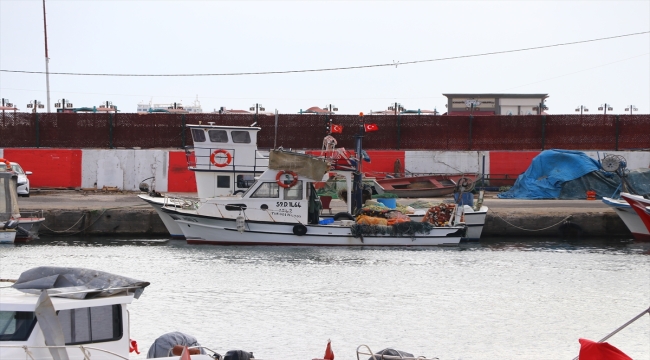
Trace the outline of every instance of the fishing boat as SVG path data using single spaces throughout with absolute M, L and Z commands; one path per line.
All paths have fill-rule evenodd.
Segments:
M 643 222 L 640 216 L 630 204 L 625 199 L 617 199 L 606 197 L 602 197 L 602 202 L 614 209 L 620 218 L 625 224 L 631 233 L 635 240 L 642 241 L 650 241 L 650 232 Z M 628 194 L 632 200 L 636 195 Z
M 392 193 L 401 198 L 425 198 L 440 197 L 452 194 L 455 190 L 458 183 L 464 179 L 468 179 L 472 181 L 476 180 L 477 174 L 440 174 L 436 175 L 428 175 L 407 177 L 387 178 L 377 180 L 377 182 L 382 188 L 386 192 Z
M 187 125 L 194 140 L 194 147 L 186 147 L 186 157 L 188 165 L 188 169 L 194 172 L 197 188 L 197 199 L 181 199 L 174 196 L 166 196 L 155 191 L 155 178 L 151 178 L 151 186 L 144 181 L 140 185 L 140 190 L 145 193 L 137 196 L 148 203 L 155 209 L 172 238 L 183 238 L 184 236 L 178 224 L 166 213 L 161 210 L 163 206 L 182 208 L 190 207 L 195 200 L 231 195 L 241 194 L 255 181 L 254 177 L 260 175 L 268 166 L 268 158 L 257 149 L 257 135 L 261 128 L 246 126 L 219 126 L 211 122 L 206 125 Z
M 641 196 L 622 192 L 621 197 L 628 203 L 638 216 L 647 233 L 650 233 L 650 200 L 646 199 Z M 650 240 L 650 235 L 649 237 L 640 239 L 648 241 Z
M 18 220 L 15 219 L 19 217 L 17 186 L 17 175 L 12 171 L 6 170 L 4 171 L 0 171 L 0 244 L 13 244 L 16 238 L 17 232 L 16 228 L 19 224 Z M 0 161 L 5 161 L 4 159 L 0 159 Z M 10 169 L 10 167 L 6 167 L 6 169 Z
M 433 226 L 431 222 L 415 222 L 401 216 L 399 221 L 395 219 L 373 219 L 366 217 L 360 222 L 363 194 L 361 163 L 360 159 L 350 159 L 355 168 L 337 166 L 338 159 L 304 154 L 280 149 L 270 151 L 268 169 L 261 174 L 247 191 L 240 196 L 226 196 L 203 199 L 195 202 L 193 207 L 179 208 L 172 204 L 163 206 L 162 210 L 178 223 L 188 243 L 195 244 L 301 245 L 356 246 L 412 246 L 457 245 L 465 234 L 466 226 L 460 221 L 461 215 L 459 207 L 451 206 L 443 210 L 447 220 Z M 320 217 L 321 203 L 313 183 L 327 181 L 331 172 L 345 178 L 347 190 L 347 211 L 326 219 Z M 356 138 L 356 154 L 362 154 L 361 145 L 365 126 L 361 125 Z
M 41 224 L 45 221 L 42 209 L 38 211 L 20 211 L 19 224 L 16 229 L 17 231 L 15 242 L 26 242 L 40 238 L 38 236 Z

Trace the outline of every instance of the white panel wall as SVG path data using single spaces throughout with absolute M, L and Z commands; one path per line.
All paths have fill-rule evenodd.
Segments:
M 627 163 L 627 169 L 650 168 L 650 151 L 599 151 L 601 152 L 593 151 L 584 151 L 585 154 L 596 161 L 601 160 L 607 155 L 617 155 L 622 156 L 626 159 Z
M 4 150 L 0 148 L 0 158 L 4 158 L 4 156 L 3 152 Z
M 499 105 L 504 106 L 504 105 L 525 106 L 538 106 L 541 101 L 541 99 L 529 98 L 500 98 L 499 101 Z
M 133 191 L 137 190 L 141 181 L 152 176 L 156 177 L 156 191 L 167 192 L 167 183 L 168 154 L 167 150 L 135 150 L 131 149 L 117 150 L 92 150 L 82 150 L 82 188 L 91 188 L 95 186 L 100 189 L 104 186 L 115 186 L 122 190 Z
M 489 152 L 477 151 L 405 151 L 405 169 L 410 172 L 419 173 L 483 173 L 483 156 L 485 156 L 485 173 L 489 173 Z

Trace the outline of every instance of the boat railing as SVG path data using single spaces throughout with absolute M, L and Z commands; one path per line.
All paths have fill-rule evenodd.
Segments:
M 107 354 L 111 355 L 118 359 L 124 359 L 128 360 L 129 358 L 108 350 L 91 346 L 81 345 L 76 345 L 72 346 L 68 345 L 59 345 L 61 346 L 53 345 L 44 345 L 40 346 L 32 345 L 0 345 L 0 349 L 3 348 L 21 348 L 25 350 L 26 358 L 36 360 L 31 350 L 38 349 L 62 349 L 66 350 L 71 349 L 78 349 L 83 353 L 84 359 L 91 360 L 91 355 L 90 351 L 96 351 Z M 105 358 L 105 356 L 98 355 L 99 358 Z
M 44 216 L 44 211 L 42 210 L 32 210 L 24 211 L 26 210 L 21 210 L 20 213 L 21 218 L 43 218 Z
M 165 195 L 163 205 L 165 207 L 186 210 L 197 210 L 199 206 L 199 198 L 189 198 L 171 197 Z
M 436 357 L 430 358 L 422 356 L 414 357 L 410 357 L 399 355 L 389 355 L 381 353 L 376 353 L 372 352 L 368 345 L 359 345 L 356 350 L 357 356 L 357 360 L 360 360 L 360 355 L 365 357 L 370 355 L 372 360 L 440 360 Z
M 255 155 L 253 158 L 253 164 L 237 164 L 237 158 L 236 149 L 224 148 L 207 148 L 202 150 L 209 150 L 208 155 L 196 155 L 195 148 L 192 146 L 186 146 L 185 151 L 186 159 L 189 169 L 198 169 L 197 159 L 201 159 L 201 166 L 206 166 L 202 164 L 207 164 L 207 170 L 219 170 L 224 168 L 214 165 L 210 160 L 211 154 L 217 150 L 225 150 L 231 153 L 232 155 L 231 163 L 227 164 L 228 170 L 232 170 L 232 172 L 262 172 L 268 168 L 268 164 L 269 158 L 261 154 L 259 150 L 255 149 Z

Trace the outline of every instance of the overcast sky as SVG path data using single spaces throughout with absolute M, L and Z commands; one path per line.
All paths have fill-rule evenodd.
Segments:
M 130 74 L 181 74 L 255 72 L 331 68 L 403 62 L 512 50 L 650 31 L 650 1 L 396 1 L 326 1 L 255 2 L 251 1 L 46 1 L 50 72 Z M 632 103 L 643 113 L 650 113 L 650 35 L 645 34 L 616 39 L 504 54 L 376 68 L 272 75 L 188 77 L 110 77 L 50 75 L 51 104 L 64 97 L 76 106 L 92 106 L 111 100 L 122 112 L 135 112 L 138 102 L 167 103 L 177 101 L 189 106 L 197 95 L 205 113 L 225 105 L 229 109 L 246 109 L 259 102 L 268 110 L 278 109 L 282 113 L 295 113 L 313 106 L 336 105 L 342 114 L 383 110 L 396 101 L 409 109 L 445 110 L 445 93 L 548 93 L 549 114 L 572 113 L 577 106 L 584 105 L 594 114 L 602 103 L 611 104 L 616 114 Z M 45 71 L 42 1 L 0 0 L 0 70 Z M 0 95 L 24 110 L 31 99 L 46 103 L 45 75 L 0 72 Z

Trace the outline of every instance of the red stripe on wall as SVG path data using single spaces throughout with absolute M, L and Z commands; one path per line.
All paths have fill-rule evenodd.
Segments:
M 197 192 L 196 179 L 193 171 L 188 170 L 188 166 L 185 153 L 184 151 L 169 151 L 168 190 L 170 192 Z
M 33 175 L 29 175 L 30 188 L 51 187 L 77 188 L 81 187 L 82 159 L 82 151 L 77 149 L 4 149 L 4 157 L 11 162 L 17 162 L 26 171 L 31 171 Z
M 527 170 L 531 163 L 533 158 L 537 156 L 540 152 L 538 151 L 490 151 L 489 155 L 490 163 L 490 186 L 502 186 L 513 185 L 516 179 L 519 175 Z

